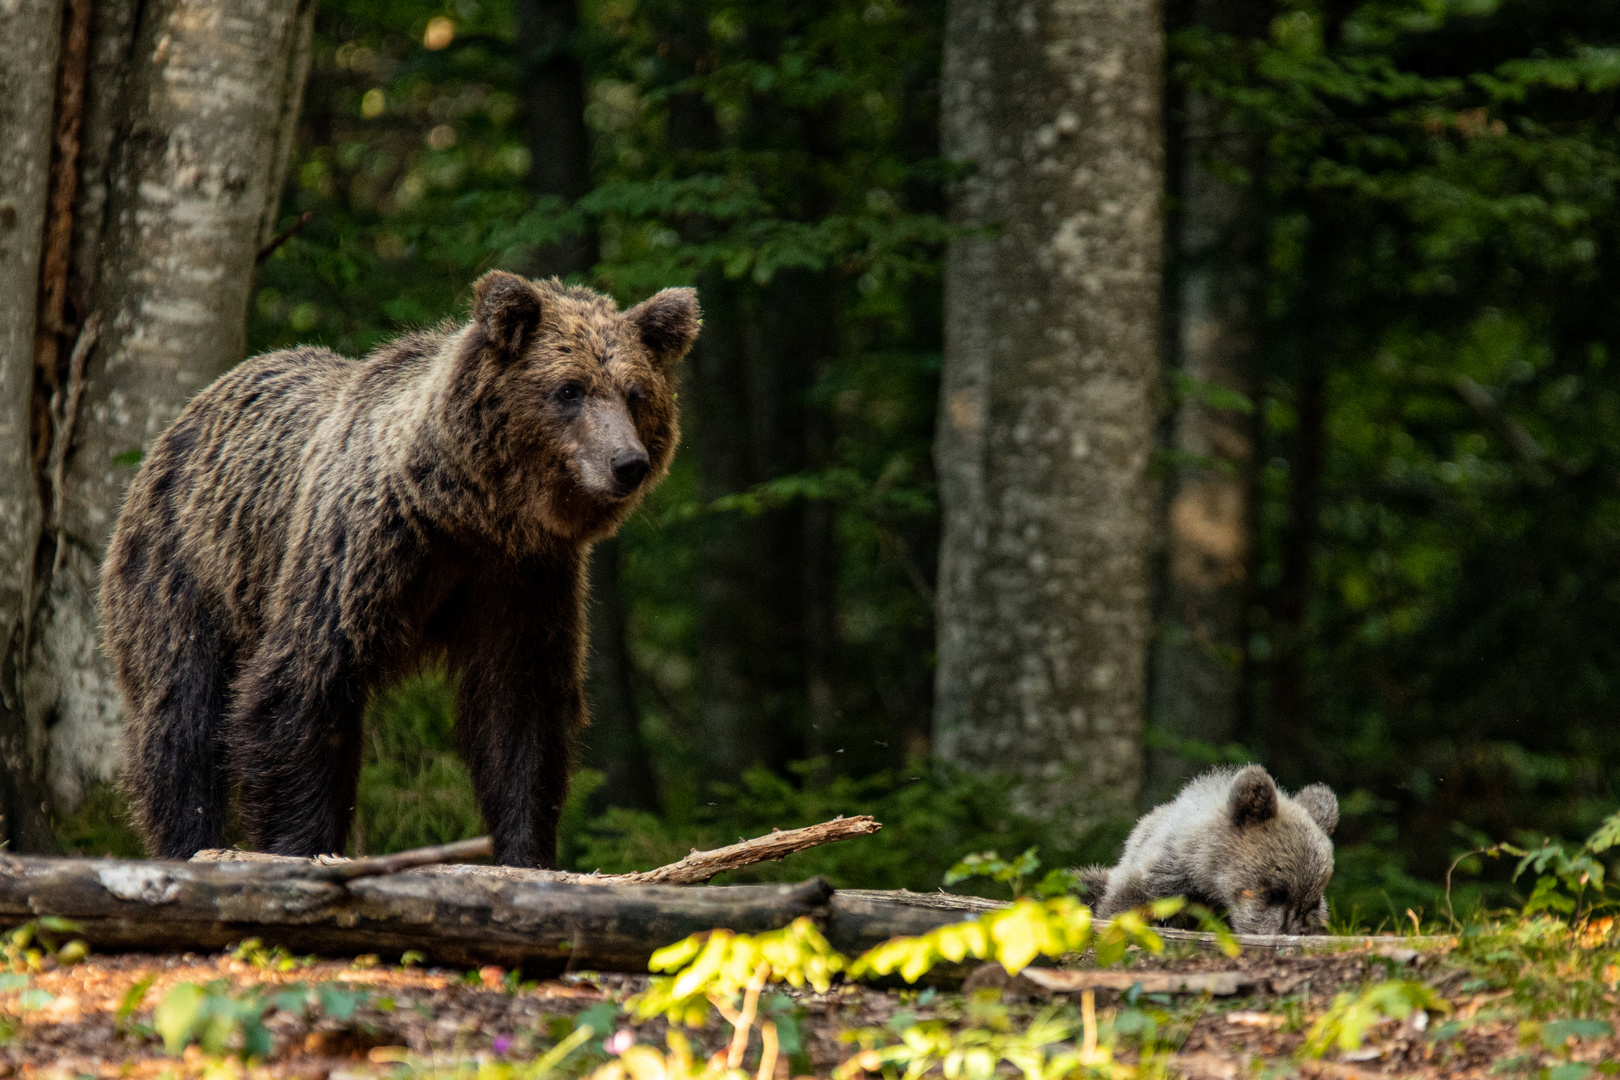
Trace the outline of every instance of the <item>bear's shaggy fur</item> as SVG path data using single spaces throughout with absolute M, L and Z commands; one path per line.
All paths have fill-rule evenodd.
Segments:
M 249 359 L 202 392 L 153 445 L 127 496 L 103 570 L 100 611 L 127 706 L 125 784 L 142 835 L 153 855 L 178 859 L 221 844 L 232 783 L 250 841 L 262 850 L 300 857 L 341 850 L 350 824 L 361 756 L 361 714 L 373 689 L 432 658 L 445 658 L 459 679 L 458 739 L 501 864 L 552 867 L 573 742 L 583 723 L 585 563 L 591 543 L 612 533 L 671 462 L 678 438 L 673 367 L 697 336 L 701 315 L 692 289 L 669 289 L 624 312 L 597 292 L 494 272 L 477 281 L 470 322 L 403 336 L 356 362 L 319 348 L 296 348 Z
M 1100 917 L 1110 917 L 1158 898 L 1178 896 L 1226 913 L 1235 932 L 1258 934 L 1296 934 L 1319 932 L 1328 919 L 1324 892 L 1333 871 L 1333 848 L 1329 837 L 1338 820 L 1336 795 L 1323 784 L 1308 786 L 1291 797 L 1281 791 L 1263 767 L 1252 765 L 1239 769 L 1215 769 L 1189 782 L 1172 802 L 1157 807 L 1134 826 L 1117 866 L 1088 868 L 1081 877 Z

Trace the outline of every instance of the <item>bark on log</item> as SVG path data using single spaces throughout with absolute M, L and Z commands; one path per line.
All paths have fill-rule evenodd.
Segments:
M 698 887 L 643 885 L 604 888 L 594 883 L 513 880 L 486 873 L 448 877 L 416 870 L 377 877 L 339 879 L 345 867 L 273 862 L 181 863 L 133 860 L 0 857 L 0 922 L 21 922 L 46 914 L 78 921 L 83 938 L 96 950 L 219 950 L 251 936 L 296 951 L 334 955 L 423 953 L 437 964 L 464 966 L 496 963 L 542 973 L 572 969 L 645 973 L 651 953 L 690 934 L 720 928 L 753 933 L 776 929 L 805 914 L 817 920 L 836 949 L 854 955 L 897 934 L 921 933 L 957 919 L 961 913 L 867 900 L 842 901 L 822 878 L 789 885 Z M 936 971 L 934 982 L 959 981 L 966 968 Z
M 607 889 L 569 882 L 526 882 L 471 875 L 452 878 L 412 872 L 342 881 L 311 877 L 311 868 L 269 863 L 185 863 L 12 857 L 0 861 L 0 919 L 23 921 L 46 913 L 76 920 L 90 946 L 102 950 L 213 950 L 252 936 L 297 951 L 332 955 L 425 953 L 433 963 L 466 966 L 494 963 L 553 973 L 566 969 L 644 972 L 651 952 L 692 933 L 724 926 L 749 933 L 775 929 L 802 915 L 824 915 L 832 890 L 822 878 L 798 884 L 694 889 L 666 886 Z

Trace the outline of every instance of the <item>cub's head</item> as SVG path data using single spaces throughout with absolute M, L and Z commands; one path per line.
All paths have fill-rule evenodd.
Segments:
M 475 283 L 472 319 L 464 338 L 451 393 L 452 431 L 462 453 L 502 504 L 501 515 L 522 531 L 537 529 L 569 540 L 588 540 L 610 533 L 667 470 L 678 442 L 675 364 L 688 352 L 700 329 L 701 315 L 694 289 L 669 288 L 623 312 L 607 297 L 591 290 L 494 271 Z
M 1290 797 L 1281 791 L 1264 768 L 1253 764 L 1233 774 L 1226 802 L 1224 827 L 1219 830 L 1218 881 L 1234 932 L 1257 934 L 1308 934 L 1322 931 L 1328 915 L 1324 893 L 1334 868 L 1333 849 L 1329 837 L 1338 820 L 1336 795 L 1324 785 L 1311 785 Z

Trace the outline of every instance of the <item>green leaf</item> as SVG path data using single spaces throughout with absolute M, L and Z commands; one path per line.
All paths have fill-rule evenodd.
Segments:
M 1620 811 L 1606 819 L 1588 839 L 1585 846 L 1590 851 L 1595 853 L 1607 850 L 1620 843 Z
M 302 983 L 295 983 L 284 987 L 271 997 L 270 1004 L 280 1011 L 295 1015 L 304 1015 L 306 1010 L 308 990 Z
M 190 1041 L 194 1032 L 204 1019 L 206 994 L 202 987 L 185 981 L 174 987 L 157 1007 L 154 1014 L 154 1026 L 163 1040 L 168 1054 L 179 1054 Z
M 1586 1080 L 1593 1073 L 1593 1066 L 1583 1062 L 1566 1062 L 1549 1068 L 1546 1075 L 1548 1080 Z
M 368 992 L 363 990 L 349 990 L 339 983 L 328 982 L 320 985 L 317 991 L 322 1010 L 329 1016 L 340 1021 L 347 1021 L 351 1019 L 358 1005 L 368 998 Z
M 46 991 L 39 989 L 28 989 L 21 993 L 18 1000 L 20 1008 L 29 1011 L 41 1009 L 55 1001 L 55 996 Z
M 112 459 L 113 464 L 128 467 L 138 466 L 141 462 L 143 457 L 143 450 L 138 447 L 117 454 Z
M 619 1006 L 612 1002 L 602 1002 L 578 1014 L 575 1018 L 575 1032 L 588 1025 L 593 1031 L 592 1039 L 599 1040 L 610 1033 L 618 1022 L 620 1011 Z
M 155 975 L 147 975 L 131 986 L 123 996 L 116 1013 L 117 1020 L 125 1021 L 138 1011 L 155 979 Z
M 1548 1049 L 1554 1050 L 1563 1048 L 1572 1037 L 1578 1040 L 1606 1040 L 1614 1034 L 1614 1027 L 1610 1022 L 1601 1020 L 1566 1019 L 1546 1023 L 1542 1028 L 1542 1040 Z

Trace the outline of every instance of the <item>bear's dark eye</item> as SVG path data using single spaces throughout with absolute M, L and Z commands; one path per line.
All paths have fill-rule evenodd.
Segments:
M 1276 906 L 1280 906 L 1286 903 L 1288 899 L 1288 893 L 1286 889 L 1280 886 L 1271 886 L 1266 893 L 1266 901 L 1269 905 Z
M 631 387 L 626 395 L 626 400 L 627 404 L 631 410 L 636 410 L 644 403 L 645 395 L 639 387 Z
M 562 385 L 555 393 L 556 398 L 563 403 L 573 403 L 583 399 L 585 392 L 583 385 L 577 382 L 571 381 Z

